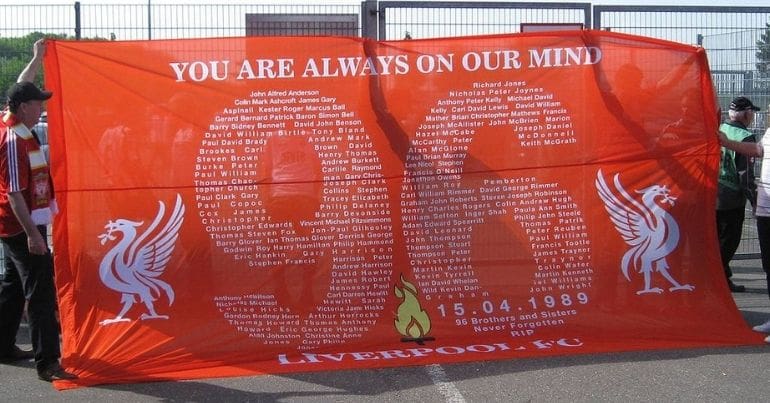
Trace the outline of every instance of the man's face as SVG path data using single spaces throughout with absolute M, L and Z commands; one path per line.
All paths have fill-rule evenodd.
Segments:
M 43 110 L 43 101 L 37 100 L 31 100 L 26 102 L 22 102 L 19 106 L 18 115 L 24 125 L 31 129 L 38 122 L 40 117 Z
M 746 120 L 745 124 L 747 127 L 751 125 L 753 123 L 755 116 L 755 112 L 752 110 L 748 110 L 746 116 Z

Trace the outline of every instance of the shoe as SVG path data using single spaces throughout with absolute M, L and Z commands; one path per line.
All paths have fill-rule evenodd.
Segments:
M 23 350 L 14 344 L 10 352 L 0 358 L 1 361 L 10 362 L 28 360 L 34 358 L 34 352 L 31 350 Z
M 734 284 L 731 280 L 728 280 L 728 284 L 731 292 L 740 293 L 745 292 L 746 288 L 746 287 L 742 285 L 738 285 Z
M 77 379 L 77 376 L 68 372 L 61 367 L 58 363 L 54 363 L 44 370 L 38 373 L 38 378 L 44 381 L 51 382 L 59 380 L 68 380 Z
M 770 333 L 770 320 L 768 320 L 768 321 L 762 324 L 753 327 L 752 329 L 757 332 L 768 333 Z

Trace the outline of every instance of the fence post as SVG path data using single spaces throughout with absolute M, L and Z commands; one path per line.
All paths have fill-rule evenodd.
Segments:
M 148 40 L 152 39 L 151 29 L 152 25 L 151 14 L 151 0 L 147 0 L 147 12 Z
M 368 38 L 376 40 L 378 38 L 377 33 L 377 18 L 378 0 L 366 0 L 361 3 L 361 19 L 362 27 L 361 36 L 364 38 Z
M 81 17 L 80 2 L 76 1 L 74 5 L 75 15 L 75 39 L 80 41 L 81 37 Z
M 746 94 L 747 96 L 753 92 L 753 86 L 754 88 L 753 82 L 754 78 L 753 77 L 753 71 L 746 71 L 744 75 L 743 88 L 743 94 Z

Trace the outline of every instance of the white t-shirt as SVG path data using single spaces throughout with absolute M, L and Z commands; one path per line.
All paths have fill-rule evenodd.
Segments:
M 763 149 L 763 154 L 761 172 L 760 176 L 757 182 L 757 201 L 756 214 L 757 216 L 770 217 L 770 128 L 768 128 L 761 140 L 760 143 Z

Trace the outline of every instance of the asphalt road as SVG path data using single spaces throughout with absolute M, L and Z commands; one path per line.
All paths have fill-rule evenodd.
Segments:
M 136 402 L 152 401 L 173 402 L 289 402 L 312 401 L 359 402 L 496 402 L 609 401 L 638 402 L 663 401 L 733 402 L 766 401 L 770 395 L 770 345 L 751 347 L 601 354 L 398 368 L 308 373 L 276 376 L 263 376 L 119 385 L 109 385 L 58 392 L 49 384 L 38 380 L 31 362 L 12 365 L 0 364 L 0 402 L 103 402 L 107 401 Z M 763 273 L 757 260 L 734 261 L 734 282 L 747 286 L 747 293 L 732 294 L 747 323 L 752 326 L 770 318 L 770 305 Z M 18 337 L 24 348 L 30 347 L 27 328 L 22 328 Z

